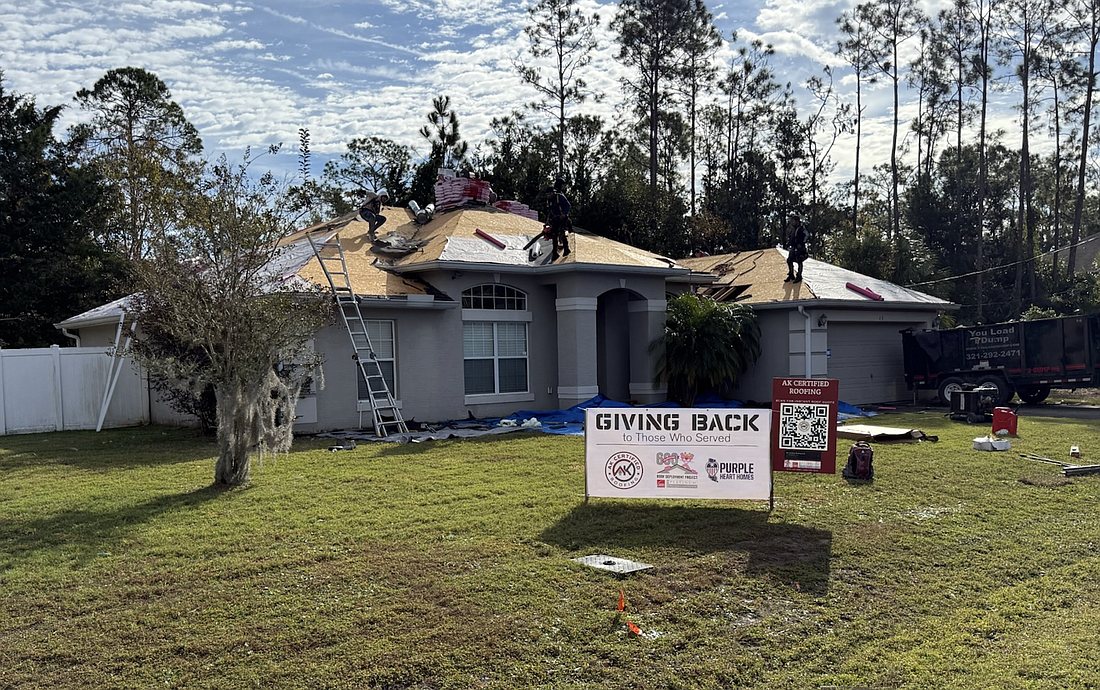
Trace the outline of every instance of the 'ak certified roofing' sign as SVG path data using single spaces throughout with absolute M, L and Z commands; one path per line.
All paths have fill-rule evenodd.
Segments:
M 772 437 L 772 470 L 779 471 L 822 473 L 835 474 L 838 399 L 839 381 L 832 379 L 811 379 L 784 377 L 773 379 L 772 411 L 776 422 Z
M 771 473 L 769 459 L 771 431 L 771 410 L 749 409 L 589 408 L 586 412 L 586 496 L 637 498 L 768 499 L 771 492 Z

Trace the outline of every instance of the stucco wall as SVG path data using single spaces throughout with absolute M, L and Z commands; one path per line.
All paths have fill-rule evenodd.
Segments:
M 909 394 L 905 385 L 900 330 L 908 327 L 929 328 L 937 312 L 881 309 L 847 309 L 832 307 L 806 308 L 808 319 L 795 308 L 757 310 L 762 339 L 762 354 L 755 366 L 743 376 L 737 387 L 724 391 L 726 397 L 763 402 L 771 400 L 772 378 L 786 376 L 805 377 L 806 324 L 810 325 L 811 376 L 840 379 L 840 399 L 856 405 L 904 400 Z
M 789 321 L 786 310 L 756 311 L 761 334 L 761 355 L 756 364 L 743 374 L 738 385 L 722 392 L 725 397 L 748 401 L 767 402 L 772 398 L 772 377 L 789 375 Z

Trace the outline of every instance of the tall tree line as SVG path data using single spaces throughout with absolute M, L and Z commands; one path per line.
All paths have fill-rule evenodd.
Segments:
M 860 3 L 837 16 L 833 48 L 836 64 L 792 82 L 780 79 L 774 68 L 775 48 L 761 40 L 719 35 L 711 13 L 702 0 L 621 0 L 609 16 L 586 15 L 575 0 L 541 0 L 529 9 L 530 55 L 516 62 L 518 80 L 534 86 L 542 99 L 527 109 L 496 118 L 485 142 L 472 143 L 458 167 L 489 179 L 500 193 L 540 207 L 546 184 L 561 177 L 573 199 L 576 225 L 671 256 L 751 250 L 775 245 L 793 214 L 809 220 L 814 256 L 958 301 L 965 321 L 1012 318 L 1033 304 L 1059 309 L 1088 308 L 1095 270 L 1075 264 L 1077 244 L 1100 229 L 1097 198 L 1100 172 L 1088 164 L 1097 140 L 1095 117 L 1096 50 L 1100 37 L 1096 0 L 1076 0 L 1072 7 L 1043 0 L 958 0 L 932 17 L 914 0 Z M 612 123 L 583 110 L 602 95 L 587 90 L 594 30 L 603 25 L 617 37 L 617 57 L 627 69 L 621 84 L 625 107 Z M 888 93 L 888 126 L 868 131 L 868 100 Z M 851 177 L 837 183 L 835 151 L 850 150 Z M 432 176 L 433 168 L 413 165 L 407 171 Z M 867 160 L 867 150 L 887 151 L 886 158 Z
M 298 196 L 311 221 L 352 211 L 363 191 L 387 188 L 393 204 L 431 201 L 437 170 L 444 167 L 490 180 L 498 194 L 542 208 L 546 187 L 561 178 L 572 200 L 574 225 L 674 257 L 774 247 L 794 214 L 809 220 L 813 256 L 963 303 L 963 321 L 1011 318 L 1033 304 L 1058 309 L 1089 308 L 1096 270 L 1076 263 L 1079 243 L 1100 229 L 1099 171 L 1089 163 L 1099 140 L 1095 118 L 1096 52 L 1100 36 L 1097 0 L 1055 4 L 1047 0 L 958 0 L 932 17 L 914 0 L 860 3 L 838 16 L 830 46 L 834 64 L 789 81 L 774 68 L 776 49 L 762 40 L 719 34 L 704 0 L 622 0 L 598 17 L 573 0 L 539 0 L 528 8 L 528 54 L 516 60 L 516 81 L 533 87 L 539 98 L 525 109 L 497 116 L 483 141 L 463 137 L 461 106 L 446 93 L 437 95 L 414 129 L 424 145 L 421 150 L 363 131 L 313 179 L 303 164 Z M 142 232 L 169 230 L 179 222 L 177 196 L 202 155 L 201 142 L 160 79 L 139 69 L 117 69 L 74 97 L 87 122 L 67 133 L 76 163 L 96 172 L 104 184 L 105 221 L 92 240 L 115 256 L 140 258 L 146 245 Z M 588 109 L 606 95 L 591 90 L 596 31 L 610 31 L 616 38 L 615 54 L 626 69 L 620 87 L 625 105 L 610 121 Z M 886 128 L 869 128 L 868 102 L 886 95 Z M 852 175 L 837 181 L 836 151 L 847 150 Z

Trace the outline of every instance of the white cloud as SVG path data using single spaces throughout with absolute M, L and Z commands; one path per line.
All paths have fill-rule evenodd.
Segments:
M 193 0 L 0 0 L 0 62 L 7 90 L 34 95 L 40 105 L 70 104 L 77 89 L 90 86 L 110 69 L 133 64 L 160 75 L 201 134 L 210 155 L 280 142 L 295 143 L 299 126 L 311 129 L 311 148 L 320 155 L 338 155 L 353 136 L 383 136 L 427 152 L 419 132 L 435 95 L 450 95 L 467 140 L 477 144 L 488 134 L 490 121 L 537 99 L 534 89 L 521 83 L 512 62 L 548 66 L 549 62 L 532 60 L 523 30 L 531 0 L 375 0 L 368 2 L 265 0 L 254 5 Z M 725 38 L 736 28 L 743 38 L 759 37 L 777 48 L 772 64 L 779 81 L 800 85 L 827 63 L 836 64 L 836 87 L 850 97 L 853 87 L 848 70 L 832 53 L 836 37 L 835 19 L 856 0 L 757 0 L 747 3 L 724 2 L 710 5 Z M 582 77 L 606 98 L 572 110 L 615 120 L 624 100 L 619 82 L 631 73 L 615 58 L 619 48 L 609 26 L 618 5 L 612 0 L 578 0 L 582 12 L 600 12 L 596 51 Z M 869 106 L 864 142 L 865 160 L 879 160 L 889 143 L 889 90 L 881 87 L 864 92 Z M 838 157 L 850 155 L 855 143 L 849 140 L 836 148 Z M 950 0 L 926 0 L 929 14 Z M 82 115 L 71 107 L 64 116 L 67 124 Z M 283 166 L 293 170 L 292 156 L 281 156 Z M 545 124 L 545 115 L 530 114 L 532 121 Z
M 264 43 L 253 39 L 248 40 L 237 39 L 233 40 L 227 40 L 215 42 L 203 49 L 207 53 L 216 53 L 234 50 L 261 50 L 266 47 Z

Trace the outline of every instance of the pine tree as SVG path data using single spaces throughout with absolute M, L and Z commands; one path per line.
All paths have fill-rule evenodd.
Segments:
M 71 343 L 53 324 L 117 297 L 123 288 L 125 274 L 124 265 L 94 241 L 106 228 L 105 188 L 95 171 L 79 165 L 74 151 L 56 140 L 53 132 L 63 107 L 57 106 L 39 109 L 32 98 L 7 92 L 0 72 L 0 277 L 0 347 L 41 347 L 53 344 Z

